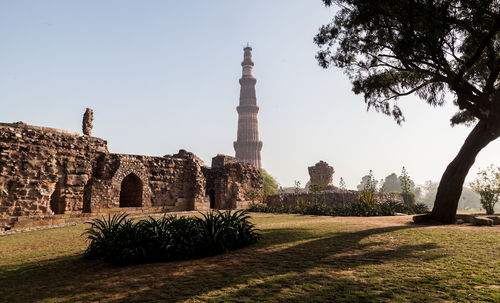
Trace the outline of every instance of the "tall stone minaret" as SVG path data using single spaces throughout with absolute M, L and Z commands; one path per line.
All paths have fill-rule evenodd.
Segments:
M 260 169 L 262 167 L 261 162 L 261 156 L 260 152 L 263 144 L 259 139 L 257 114 L 259 110 L 256 100 L 255 88 L 256 80 L 253 75 L 253 68 L 254 64 L 252 60 L 252 48 L 248 46 L 244 48 L 244 59 L 241 64 L 243 69 L 242 77 L 239 81 L 241 86 L 240 95 L 240 102 L 237 108 L 238 116 L 238 124 L 237 141 L 234 142 L 235 156 L 238 161 L 243 162 L 250 163 Z

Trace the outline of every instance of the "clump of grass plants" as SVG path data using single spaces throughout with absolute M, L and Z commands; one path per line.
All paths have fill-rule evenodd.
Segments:
M 150 217 L 139 221 L 134 221 L 123 214 L 101 219 L 94 219 L 84 233 L 90 242 L 84 254 L 87 259 L 102 259 L 115 264 L 121 264 L 146 263 L 197 258 L 224 253 L 254 244 L 261 238 L 254 224 L 250 222 L 250 217 L 246 211 L 222 211 L 211 211 L 207 213 L 202 213 L 200 217 L 188 217 L 182 216 L 178 217 L 174 215 L 157 218 Z

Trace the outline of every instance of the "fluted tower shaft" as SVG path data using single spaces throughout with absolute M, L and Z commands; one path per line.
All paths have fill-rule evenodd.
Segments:
M 238 116 L 238 124 L 237 141 L 234 142 L 235 154 L 236 159 L 242 162 L 250 163 L 260 169 L 262 167 L 261 160 L 261 151 L 263 143 L 259 141 L 258 124 L 258 120 L 257 116 L 259 109 L 257 105 L 255 89 L 256 80 L 253 74 L 252 47 L 244 47 L 244 59 L 242 63 L 242 77 L 239 81 L 241 86 L 239 105 L 237 108 Z

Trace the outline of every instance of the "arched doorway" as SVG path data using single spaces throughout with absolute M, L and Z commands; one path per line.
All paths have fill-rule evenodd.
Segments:
M 143 184 L 139 177 L 132 173 L 125 177 L 121 183 L 120 196 L 120 202 L 119 207 L 142 207 Z
M 62 187 L 61 182 L 57 182 L 55 186 L 55 188 L 50 198 L 50 207 L 52 211 L 56 214 L 64 214 L 66 206 L 66 202 L 64 198 L 61 194 L 62 194 Z
M 208 192 L 208 194 L 210 201 L 210 208 L 213 209 L 215 208 L 215 191 L 214 189 L 210 189 Z

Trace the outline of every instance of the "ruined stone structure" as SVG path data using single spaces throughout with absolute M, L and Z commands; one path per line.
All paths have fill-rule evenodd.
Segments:
M 93 126 L 92 121 L 93 123 L 93 113 L 92 109 L 88 108 L 87 108 L 84 114 L 82 124 L 82 130 L 84 135 L 91 136 L 91 134 Z
M 262 178 L 259 171 L 252 164 L 238 162 L 236 158 L 223 155 L 218 155 L 212 159 L 211 168 L 203 168 L 206 179 L 206 183 L 207 193 L 210 198 L 210 208 L 223 209 L 236 209 L 247 208 L 252 201 L 251 192 L 262 187 Z
M 282 204 L 289 205 L 296 205 L 298 200 L 300 199 L 304 201 L 316 201 L 319 203 L 329 205 L 342 205 L 348 203 L 355 203 L 359 201 L 359 192 L 352 190 L 342 190 L 333 185 L 333 180 L 334 168 L 324 161 L 320 161 L 313 166 L 307 168 L 310 176 L 310 180 L 306 185 L 305 189 L 301 192 L 297 193 L 281 193 L 267 196 L 264 202 L 270 206 L 274 206 Z M 382 193 L 376 193 L 376 198 L 379 202 L 390 200 L 401 203 L 405 202 L 400 194 Z M 309 190 L 310 185 L 319 185 L 318 191 L 313 193 Z
M 262 191 L 262 177 L 257 169 L 251 165 L 237 162 L 234 158 L 223 156 L 214 157 L 214 168 L 208 167 L 194 154 L 181 150 L 178 154 L 156 157 L 109 153 L 106 140 L 90 136 L 92 116 L 92 111 L 87 110 L 83 124 L 86 135 L 50 128 L 31 126 L 21 122 L 9 124 L 0 122 L 0 219 L 11 216 L 44 216 L 58 214 L 102 213 L 114 209 L 129 208 L 160 207 L 166 211 L 206 210 L 210 208 L 243 208 L 249 203 L 248 192 L 255 190 Z
M 309 167 L 308 166 L 308 170 L 310 177 L 309 185 L 317 185 L 324 189 L 333 189 L 333 179 L 334 169 L 325 162 L 324 161 L 320 161 L 313 166 Z
M 261 159 L 261 151 L 263 143 L 259 141 L 258 124 L 257 116 L 259 109 L 258 105 L 257 107 L 255 88 L 256 80 L 253 74 L 252 48 L 248 46 L 244 48 L 244 59 L 242 63 L 242 77 L 239 81 L 241 86 L 239 106 L 237 107 L 238 117 L 238 124 L 237 141 L 234 142 L 235 156 L 238 161 L 252 164 L 259 169 L 262 168 Z

